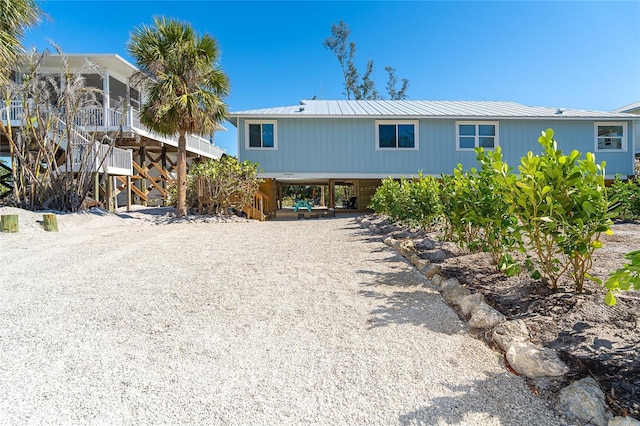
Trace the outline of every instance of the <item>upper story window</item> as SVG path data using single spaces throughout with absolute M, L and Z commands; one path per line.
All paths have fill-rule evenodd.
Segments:
M 456 122 L 456 128 L 457 150 L 468 150 L 472 151 L 476 148 L 492 149 L 496 148 L 499 144 L 498 138 L 499 128 L 498 122 Z
M 405 149 L 414 150 L 418 149 L 418 121 L 376 121 L 376 149 Z
M 619 123 L 613 122 L 611 123 L 601 122 L 599 123 L 595 123 L 595 147 L 596 151 L 619 151 L 617 152 L 627 151 L 627 123 Z
M 277 130 L 276 121 L 261 121 L 257 122 L 247 121 L 245 127 L 245 145 L 246 149 L 277 149 Z

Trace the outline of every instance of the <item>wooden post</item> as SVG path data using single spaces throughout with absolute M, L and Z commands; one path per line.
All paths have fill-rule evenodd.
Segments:
M 106 179 L 106 189 L 105 206 L 108 211 L 113 211 L 114 209 L 113 194 L 113 186 L 111 177 L 107 175 Z
M 100 195 L 100 180 L 99 173 L 95 172 L 97 173 L 94 173 L 94 199 L 96 203 L 99 203 Z
M 166 145 L 162 144 L 161 160 L 161 164 L 163 171 L 167 172 L 167 158 L 166 160 L 167 152 Z M 166 191 L 167 189 L 167 183 L 166 179 L 162 179 L 162 189 Z M 166 206 L 167 199 L 164 196 L 162 199 L 162 206 Z
M 56 215 L 52 213 L 47 213 L 43 214 L 43 222 L 44 230 L 50 232 L 58 232 L 58 228 L 57 219 Z
M 139 147 L 139 167 L 145 171 L 147 170 L 145 166 L 146 160 L 146 150 L 144 146 Z M 142 194 L 147 195 L 147 180 L 141 176 L 139 180 L 139 188 Z M 147 201 L 141 198 L 140 202 L 143 206 L 147 206 Z
M 132 199 L 131 192 L 132 179 L 130 175 L 129 174 L 126 178 L 127 182 L 126 186 L 127 188 L 127 194 L 126 200 L 127 198 L 127 212 L 131 212 L 131 205 Z
M 328 187 L 329 186 L 328 191 L 329 189 L 328 200 L 329 198 L 328 207 L 331 208 L 335 208 L 335 180 L 331 179 L 330 178 Z
M 18 215 L 0 215 L 0 232 L 13 233 L 18 232 Z

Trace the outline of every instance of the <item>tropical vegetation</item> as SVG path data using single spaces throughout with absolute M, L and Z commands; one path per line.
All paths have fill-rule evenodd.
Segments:
M 323 46 L 334 54 L 340 65 L 344 80 L 345 95 L 347 99 L 362 100 L 374 100 L 383 98 L 376 88 L 374 79 L 372 77 L 374 73 L 374 63 L 372 59 L 368 60 L 364 74 L 360 78 L 360 73 L 355 64 L 356 45 L 353 41 L 349 41 L 349 37 L 351 33 L 347 23 L 340 20 L 339 23 L 332 23 L 331 30 L 331 35 L 326 38 L 323 42 Z M 385 86 L 390 100 L 399 100 L 406 99 L 409 82 L 407 78 L 402 78 L 402 83 L 399 89 L 396 87 L 398 82 L 395 73 L 396 69 L 390 66 L 384 67 L 388 75 L 388 79 Z
M 153 26 L 144 25 L 135 29 L 126 47 L 141 71 L 136 76 L 137 83 L 143 85 L 147 90 L 147 98 L 141 109 L 141 123 L 164 136 L 178 134 L 177 180 L 176 185 L 177 195 L 176 216 L 183 216 L 187 214 L 186 194 L 187 186 L 186 133 L 209 134 L 228 116 L 228 109 L 223 100 L 229 93 L 229 79 L 218 64 L 220 53 L 216 40 L 208 34 L 198 35 L 189 24 L 164 17 L 155 17 Z
M 18 82 L 8 79 L 2 85 L 6 111 L 13 109 L 21 112 L 14 118 L 20 120 L 20 125 L 15 127 L 0 121 L 0 132 L 9 143 L 13 191 L 8 201 L 19 207 L 29 209 L 54 209 L 62 211 L 76 211 L 80 209 L 92 188 L 96 171 L 108 155 L 115 141 L 115 132 L 100 135 L 100 140 L 88 122 L 91 110 L 99 106 L 100 90 L 86 87 L 83 74 L 97 71 L 97 67 L 87 61 L 80 69 L 71 69 L 66 55 L 55 45 L 64 73 L 54 76 L 42 72 L 43 61 L 51 55 L 48 50 L 38 52 L 34 50 L 20 56 L 14 67 L 21 77 Z
M 21 41 L 27 28 L 39 22 L 41 18 L 42 13 L 35 0 L 7 0 L 2 2 L 0 9 L 0 85 L 8 80 L 10 65 L 14 64 L 23 51 Z
M 601 235 L 611 233 L 612 219 L 619 217 L 620 205 L 628 202 L 626 214 L 634 210 L 638 188 L 635 183 L 616 181 L 609 192 L 605 186 L 605 162 L 597 163 L 594 154 L 588 152 L 583 156 L 575 150 L 566 155 L 559 149 L 552 129 L 546 129 L 538 139 L 543 151 L 539 154 L 529 152 L 522 158 L 516 175 L 503 159 L 500 148 L 486 153 L 482 148 L 475 149 L 479 167 L 464 171 L 460 165 L 449 175 L 437 180 L 428 176 L 402 180 L 385 179 L 373 198 L 371 206 L 376 212 L 388 215 L 391 220 L 414 224 L 428 225 L 439 219 L 444 231 L 443 237 L 472 252 L 489 252 L 497 268 L 509 275 L 515 275 L 526 269 L 532 277 L 555 289 L 564 276 L 572 280 L 578 293 L 583 291 L 585 280 L 590 279 L 608 288 L 606 303 L 616 303 L 612 292 L 640 287 L 640 252 L 632 252 L 626 256 L 631 262 L 611 275 L 605 283 L 589 274 L 593 264 L 593 252 L 602 247 Z M 626 195 L 625 203 L 618 201 Z
M 258 164 L 247 161 L 240 162 L 234 157 L 224 156 L 219 160 L 207 160 L 193 164 L 190 168 L 188 176 L 188 200 L 191 207 L 198 206 L 198 194 L 199 190 L 206 195 L 211 204 L 209 212 L 219 214 L 228 214 L 233 207 L 238 214 L 244 206 L 251 204 L 251 198 L 258 191 L 261 181 L 258 177 Z

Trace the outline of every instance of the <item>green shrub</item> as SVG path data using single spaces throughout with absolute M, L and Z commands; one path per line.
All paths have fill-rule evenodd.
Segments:
M 402 222 L 414 226 L 425 228 L 435 225 L 442 213 L 442 207 L 439 196 L 440 186 L 436 178 L 419 174 L 418 178 L 412 179 L 401 178 L 399 181 L 392 178 L 385 178 L 371 200 L 370 206 L 377 214 L 386 214 L 393 222 Z
M 471 252 L 487 252 L 491 254 L 494 264 L 511 276 L 521 271 L 519 265 L 513 261 L 510 251 L 520 243 L 516 217 L 510 213 L 501 184 L 503 180 L 494 165 L 503 164 L 500 147 L 493 151 L 485 152 L 482 148 L 475 150 L 480 169 L 473 168 L 469 171 L 465 171 L 460 164 L 454 171 L 452 176 L 443 177 L 443 187 L 441 198 L 447 226 L 446 236 Z
M 640 219 L 640 187 L 635 180 L 623 180 L 618 176 L 616 176 L 615 180 L 607 190 L 607 193 L 611 203 L 615 205 L 617 214 L 616 218 L 620 220 L 635 220 Z
M 617 302 L 614 293 L 621 290 L 627 291 L 631 289 L 640 290 L 640 249 L 626 254 L 625 258 L 630 261 L 620 268 L 610 274 L 603 286 L 608 290 L 604 300 L 607 305 L 614 306 Z M 603 285 L 601 280 L 593 277 L 589 277 L 601 285 Z
M 602 232 L 610 232 L 611 216 L 604 181 L 604 163 L 596 164 L 593 153 L 587 153 L 584 159 L 580 159 L 580 153 L 575 150 L 564 156 L 557 146 L 552 129 L 547 129 L 537 141 L 544 147 L 542 155 L 535 155 L 531 152 L 522 157 L 518 177 L 502 171 L 503 186 L 510 211 L 518 218 L 527 249 L 534 253 L 533 276 L 540 277 L 553 288 L 557 288 L 559 279 L 567 272 L 573 277 L 578 293 L 582 291 L 585 278 L 592 265 L 593 250 L 603 247 L 599 239 Z
M 187 180 L 187 201 L 191 207 L 197 206 L 197 195 L 196 182 L 198 177 L 203 178 L 214 205 L 216 213 L 222 213 L 226 214 L 232 205 L 243 206 L 250 204 L 251 198 L 259 188 L 261 180 L 257 176 L 259 164 L 248 161 L 239 162 L 235 157 L 224 156 L 218 160 L 208 160 L 193 164 L 190 169 Z

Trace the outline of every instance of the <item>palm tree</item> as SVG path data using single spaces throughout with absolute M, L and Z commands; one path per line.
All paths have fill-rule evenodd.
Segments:
M 0 0 L 0 83 L 6 81 L 9 73 L 9 66 L 14 63 L 21 50 L 21 39 L 24 35 L 26 28 L 35 24 L 40 21 L 41 12 L 34 0 Z
M 176 216 L 186 216 L 186 133 L 206 134 L 213 132 L 217 124 L 224 120 L 228 113 L 226 104 L 221 100 L 229 93 L 229 81 L 227 75 L 218 67 L 219 52 L 216 40 L 207 34 L 201 35 L 195 34 L 190 24 L 162 17 L 154 17 L 154 27 L 144 26 L 136 28 L 127 45 L 128 51 L 136 61 L 140 71 L 138 75 L 139 80 L 148 91 L 148 97 L 141 109 L 140 118 L 142 123 L 153 130 L 165 135 L 179 135 L 178 144 L 177 179 L 177 201 Z

